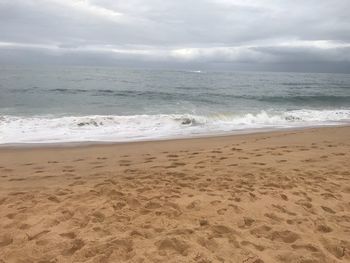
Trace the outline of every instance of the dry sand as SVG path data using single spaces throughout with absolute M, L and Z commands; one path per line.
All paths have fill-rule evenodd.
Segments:
M 62 148 L 0 149 L 0 262 L 227 262 L 264 263 L 277 262 L 350 262 L 350 127 L 336 127 L 235 136 L 97 146 Z

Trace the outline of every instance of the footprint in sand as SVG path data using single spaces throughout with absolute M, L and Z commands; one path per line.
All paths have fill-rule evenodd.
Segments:
M 311 209 L 313 206 L 311 203 L 303 199 L 299 200 L 294 203 L 296 204 L 303 207 L 307 209 Z
M 33 234 L 30 234 L 26 233 L 27 237 L 29 241 L 37 239 L 50 232 L 50 230 L 44 230 L 37 233 Z
M 32 227 L 28 224 L 24 223 L 25 224 L 21 224 L 19 227 L 19 229 L 23 230 L 27 230 L 31 228 Z
M 29 179 L 27 178 L 14 178 L 12 179 L 7 180 L 9 181 L 23 181 Z
M 219 200 L 213 200 L 215 201 L 211 201 L 210 204 L 214 206 L 218 205 L 219 204 L 223 202 Z
M 22 165 L 26 166 L 30 166 L 36 164 L 34 163 L 26 163 Z
M 56 203 L 60 203 L 60 201 L 56 196 L 52 195 L 53 196 L 49 196 L 47 199 L 51 201 Z
M 288 211 L 285 207 L 278 205 L 273 204 L 272 206 L 277 210 L 282 213 L 287 214 L 292 216 L 296 216 L 296 213 Z
M 217 214 L 222 215 L 224 215 L 226 213 L 227 209 L 226 208 L 222 208 L 222 209 L 217 210 Z
M 272 228 L 266 225 L 262 225 L 262 226 L 257 227 L 251 230 L 250 233 L 256 237 L 259 238 L 264 237 L 268 237 L 266 236 L 270 235 L 270 230 L 271 232 Z
M 284 201 L 288 201 L 288 197 L 284 194 L 279 195 L 281 196 L 281 197 Z
M 262 166 L 266 165 L 266 163 L 258 162 L 252 162 L 252 164 Z
M 280 160 L 275 161 L 278 163 L 284 163 L 288 161 L 284 159 Z
M 10 213 L 5 216 L 9 219 L 14 219 L 15 218 L 17 214 L 15 213 Z
M 4 247 L 9 245 L 12 244 L 13 240 L 11 236 L 7 235 L 3 235 L 5 236 L 0 237 L 0 247 Z
M 76 181 L 71 184 L 68 185 L 71 186 L 83 185 L 87 183 L 84 181 Z
M 309 252 L 317 252 L 320 250 L 317 247 L 311 244 L 293 244 L 291 247 L 294 249 L 301 249 L 305 250 Z
M 285 220 L 281 217 L 280 217 L 273 213 L 267 213 L 263 215 L 268 218 L 277 223 L 280 223 Z
M 219 248 L 219 244 L 213 239 L 208 239 L 203 237 L 199 237 L 197 240 L 197 243 L 203 247 L 207 249 L 213 253 L 214 252 Z M 207 261 L 198 261 L 201 262 L 209 262 Z
M 170 158 L 175 158 L 180 157 L 178 155 L 174 154 L 168 154 L 167 157 Z
M 104 221 L 106 217 L 105 216 L 102 212 L 97 211 L 92 214 L 93 217 L 92 222 L 97 223 L 99 222 L 100 223 Z
M 252 242 L 248 241 L 245 241 L 245 240 L 240 243 L 243 246 L 250 246 L 259 251 L 264 251 L 265 249 L 265 247 L 260 245 L 258 245 Z M 261 262 L 263 261 L 253 261 L 254 263 Z
M 99 165 L 103 163 L 104 162 L 99 161 L 95 161 L 93 162 L 89 162 L 89 164 L 95 165 Z
M 241 228 L 248 228 L 252 226 L 255 222 L 255 220 L 249 217 L 243 217 L 238 223 L 238 227 Z
M 301 237 L 297 234 L 293 232 L 288 230 L 283 230 L 285 231 L 274 231 L 268 238 L 272 240 L 273 241 L 278 240 L 276 241 L 281 241 L 285 243 L 293 243 L 298 239 Z
M 192 202 L 186 206 L 187 209 L 192 210 L 192 209 L 196 210 L 200 210 L 200 206 L 201 202 L 200 200 L 196 200 Z
M 328 213 L 335 214 L 336 212 L 330 208 L 329 207 L 321 206 L 321 207 L 324 211 Z
M 64 250 L 62 253 L 63 256 L 70 256 L 72 255 L 77 251 L 84 247 L 85 244 L 83 240 L 79 239 L 74 239 L 70 245 L 70 247 Z
M 337 258 L 347 260 L 346 262 L 349 262 L 350 258 L 350 243 L 349 241 L 339 240 L 335 238 L 331 238 L 327 239 L 326 238 L 322 238 L 321 241 L 322 244 L 325 249 Z
M 183 256 L 187 256 L 190 246 L 184 241 L 179 239 L 180 238 L 171 237 L 173 238 L 166 238 L 156 242 L 156 246 L 158 247 L 159 254 L 163 256 L 165 256 L 166 255 L 168 251 L 177 253 Z

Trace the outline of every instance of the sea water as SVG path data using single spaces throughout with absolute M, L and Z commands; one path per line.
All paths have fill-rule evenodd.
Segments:
M 236 72 L 223 72 L 196 70 L 191 71 L 181 70 L 127 69 L 103 67 L 50 67 L 0 66 L 0 144 L 78 142 L 104 141 L 117 142 L 187 137 L 248 132 L 264 129 L 270 130 L 327 125 L 341 125 L 350 123 L 350 74 L 302 73 Z

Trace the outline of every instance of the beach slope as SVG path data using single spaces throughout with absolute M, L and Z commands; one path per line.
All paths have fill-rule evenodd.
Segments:
M 219 137 L 92 146 L 64 147 L 2 148 L 0 154 L 0 262 L 227 262 L 264 263 L 279 262 L 350 262 L 350 127 L 332 127 Z

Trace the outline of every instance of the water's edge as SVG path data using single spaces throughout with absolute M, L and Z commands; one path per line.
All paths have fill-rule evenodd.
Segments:
M 110 146 L 146 143 L 169 142 L 174 141 L 178 141 L 180 142 L 190 140 L 197 140 L 210 139 L 230 137 L 241 136 L 250 136 L 268 134 L 278 134 L 286 132 L 296 132 L 319 129 L 335 129 L 339 128 L 350 127 L 350 124 L 339 124 L 335 125 L 321 125 L 302 127 L 275 128 L 267 129 L 262 128 L 260 129 L 254 129 L 241 131 L 237 131 L 229 133 L 207 134 L 203 134 L 190 136 L 180 137 L 167 138 L 149 139 L 144 139 L 136 141 L 88 141 L 64 142 L 42 143 L 16 143 L 0 144 L 0 150 L 16 150 L 27 149 L 27 150 L 44 148 L 49 149 L 79 148 L 95 147 L 100 146 L 104 146 L 108 147 Z

